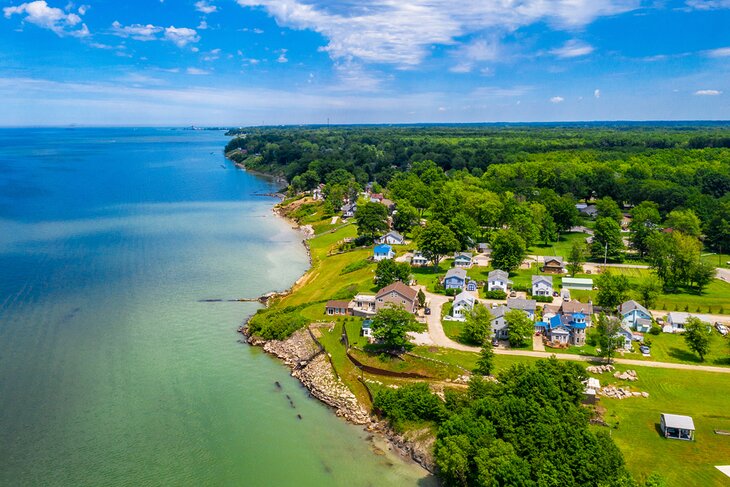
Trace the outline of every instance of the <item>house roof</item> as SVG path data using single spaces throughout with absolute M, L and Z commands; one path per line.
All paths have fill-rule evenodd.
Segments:
M 393 231 L 388 232 L 384 237 L 388 237 L 389 236 L 394 238 L 398 240 L 402 240 L 405 238 L 398 232 L 393 230 Z
M 563 264 L 563 258 L 559 256 L 545 256 L 544 259 L 544 264 L 547 264 L 551 262 L 557 262 L 561 267 Z
M 379 290 L 375 297 L 383 296 L 390 293 L 394 291 L 411 301 L 415 301 L 417 297 L 418 291 L 410 287 L 399 281 L 397 281 Z
M 372 322 L 372 320 L 368 319 L 367 319 L 363 321 L 362 326 L 363 329 L 370 328 L 371 328 Z
M 509 312 L 509 309 L 504 305 L 500 305 L 496 307 L 491 309 L 490 311 L 493 320 L 503 317 L 508 310 Z
M 652 321 L 651 319 L 643 318 L 639 318 L 635 320 L 635 323 L 640 326 L 650 326 L 652 325 Z
M 544 321 L 539 321 L 535 323 L 535 327 L 538 328 L 543 328 L 547 329 L 549 325 Z
M 466 270 L 465 270 L 461 268 L 453 268 L 446 272 L 445 279 L 447 279 L 452 277 L 456 277 L 462 280 L 466 280 L 467 274 Z
M 586 315 L 581 312 L 578 312 L 573 314 L 573 319 L 585 319 Z
M 374 247 L 374 253 L 388 253 L 392 251 L 392 247 L 390 245 L 386 244 L 381 244 Z
M 352 299 L 355 301 L 370 302 L 374 302 L 375 300 L 375 296 L 366 294 L 358 294 Z
M 706 323 L 711 323 L 712 319 L 710 316 L 702 314 L 682 312 L 669 312 L 668 315 L 668 319 L 673 323 L 677 323 L 682 324 L 686 323 L 687 319 L 692 316 L 697 318 Z
M 549 284 L 552 288 L 553 282 L 552 276 L 537 275 L 533 275 L 532 278 L 532 284 L 534 285 L 537 283 L 541 282 L 545 282 Z
M 646 308 L 641 305 L 641 304 L 634 300 L 629 300 L 619 305 L 618 310 L 620 314 L 626 314 L 631 312 L 637 310 L 641 311 L 648 315 L 651 315 Z
M 505 271 L 498 269 L 496 269 L 490 272 L 489 271 L 488 278 L 490 280 L 494 280 L 496 279 L 508 281 L 509 274 Z
M 564 277 L 562 281 L 563 286 L 576 285 L 588 285 L 593 286 L 593 280 L 589 278 L 574 278 Z
M 335 300 L 331 300 L 326 302 L 326 308 L 348 308 L 350 303 L 348 302 L 350 301 Z
M 456 253 L 454 258 L 456 259 L 461 258 L 468 258 L 470 261 L 472 258 L 473 254 L 469 252 L 458 252 L 460 253 Z
M 465 301 L 472 305 L 474 304 L 476 300 L 474 296 L 470 293 L 466 291 L 462 291 L 462 292 L 455 296 L 453 303 L 455 304 L 461 301 Z
M 527 299 L 519 298 L 509 298 L 507 301 L 507 307 L 511 309 L 519 309 L 525 311 L 534 311 L 536 308 L 536 301 Z
M 573 300 L 569 301 L 564 301 L 561 306 L 562 312 L 570 314 L 581 313 L 588 316 L 593 314 L 593 307 L 592 303 L 583 303 L 577 300 Z
M 695 430 L 694 422 L 692 417 L 688 416 L 679 415 L 663 413 L 662 412 L 661 416 L 664 420 L 665 426 L 669 428 L 685 429 L 690 430 Z

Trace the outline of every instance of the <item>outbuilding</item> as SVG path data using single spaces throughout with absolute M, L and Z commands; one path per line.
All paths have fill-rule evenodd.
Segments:
M 566 277 L 562 279 L 562 285 L 564 289 L 585 290 L 589 291 L 593 289 L 593 280 L 589 278 L 568 278 Z
M 661 430 L 665 438 L 677 439 L 690 441 L 694 439 L 695 428 L 692 417 L 688 416 L 678 415 L 663 413 L 661 416 Z

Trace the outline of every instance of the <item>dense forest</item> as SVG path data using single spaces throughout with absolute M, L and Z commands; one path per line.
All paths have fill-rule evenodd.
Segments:
M 517 200 L 542 204 L 564 196 L 576 201 L 610 198 L 622 207 L 632 207 L 646 201 L 655 203 L 662 219 L 675 210 L 689 210 L 697 217 L 707 245 L 716 248 L 730 247 L 730 125 L 716 124 L 676 125 L 591 125 L 569 124 L 524 126 L 315 127 L 263 128 L 239 129 L 228 133 L 234 136 L 225 149 L 230 158 L 251 168 L 282 175 L 290 182 L 293 191 L 309 190 L 324 182 L 335 208 L 340 200 L 370 182 L 389 190 L 394 199 L 404 200 L 420 211 L 442 204 L 441 211 L 457 212 L 469 197 L 469 189 L 483 200 L 508 193 Z M 491 225 L 478 222 L 478 214 L 469 214 L 484 228 Z

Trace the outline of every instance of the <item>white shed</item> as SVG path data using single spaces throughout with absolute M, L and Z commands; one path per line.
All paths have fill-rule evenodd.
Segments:
M 695 428 L 692 417 L 688 416 L 678 415 L 663 413 L 661 416 L 661 422 L 660 424 L 662 432 L 665 438 L 680 439 L 690 441 L 694 439 L 694 434 Z

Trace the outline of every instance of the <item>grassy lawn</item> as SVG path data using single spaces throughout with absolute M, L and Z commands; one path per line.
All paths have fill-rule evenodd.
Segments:
M 636 389 L 649 392 L 649 398 L 632 398 L 621 400 L 602 397 L 599 404 L 607 410 L 604 418 L 612 426 L 611 435 L 623 453 L 629 469 L 639 479 L 653 472 L 660 473 L 667 481 L 669 486 L 715 486 L 728 485 L 728 478 L 718 471 L 714 465 L 730 465 L 730 437 L 713 434 L 715 429 L 730 430 L 730 402 L 726 393 L 730 388 L 730 375 L 703 372 L 637 367 L 638 381 L 629 385 Z M 690 442 L 665 439 L 657 432 L 661 413 L 683 414 L 692 416 L 696 427 L 696 441 Z M 599 377 L 602 383 L 621 383 L 606 373 Z M 618 365 L 619 370 L 627 369 Z
M 543 244 L 535 244 L 527 251 L 528 255 L 549 256 L 560 256 L 567 258 L 569 255 L 572 245 L 577 241 L 585 242 L 585 239 L 590 235 L 580 232 L 568 232 L 570 233 L 561 234 L 559 242 L 554 242 L 546 246 Z
M 728 262 L 730 262 L 730 254 L 726 253 L 719 254 L 713 252 L 709 250 L 704 250 L 701 257 L 702 261 L 706 262 L 716 267 L 729 268 Z
M 655 336 L 648 334 L 644 336 L 651 341 L 651 358 L 645 358 L 639 353 L 625 355 L 626 358 L 690 364 L 701 364 L 699 357 L 689 349 L 682 334 L 670 334 L 664 333 Z M 705 365 L 730 365 L 730 343 L 727 338 L 721 336 L 720 334 L 713 330 L 709 354 L 705 356 Z

